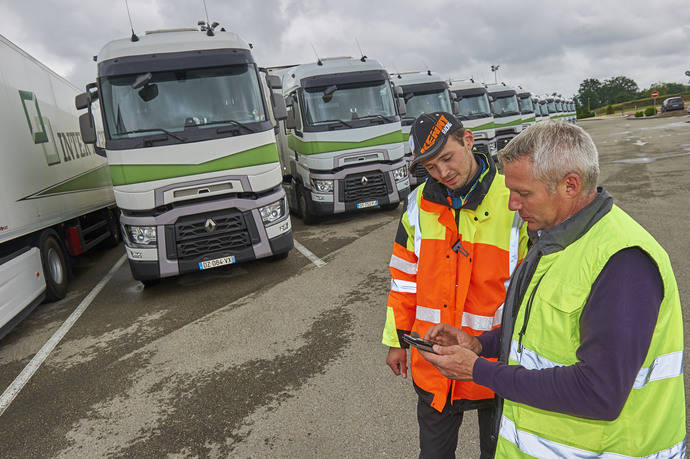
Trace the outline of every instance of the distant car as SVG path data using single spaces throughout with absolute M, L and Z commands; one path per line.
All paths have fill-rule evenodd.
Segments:
M 661 111 L 666 112 L 676 110 L 682 110 L 685 108 L 684 103 L 682 97 L 672 97 L 664 100 L 662 104 Z

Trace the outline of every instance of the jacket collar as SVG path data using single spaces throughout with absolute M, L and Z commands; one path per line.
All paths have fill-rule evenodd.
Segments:
M 478 178 L 479 182 L 473 191 L 471 191 L 468 200 L 463 206 L 464 209 L 476 210 L 488 192 L 496 174 L 496 166 L 492 159 L 486 154 L 480 152 L 474 154 L 475 159 L 480 163 L 484 163 L 487 167 L 486 172 Z M 448 199 L 447 188 L 432 177 L 429 177 L 424 187 L 422 194 L 422 198 L 427 201 L 444 207 L 451 208 Z

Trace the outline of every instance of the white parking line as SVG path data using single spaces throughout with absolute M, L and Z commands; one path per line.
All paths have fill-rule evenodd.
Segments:
M 295 248 L 313 263 L 318 267 L 321 267 L 327 264 L 323 261 L 296 240 L 294 240 L 294 244 Z
M 0 417 L 2 415 L 25 385 L 31 378 L 48 356 L 74 324 L 103 288 L 121 266 L 127 258 L 125 254 L 117 261 L 106 275 L 89 293 L 61 326 L 43 346 L 17 377 L 4 392 L 0 398 Z

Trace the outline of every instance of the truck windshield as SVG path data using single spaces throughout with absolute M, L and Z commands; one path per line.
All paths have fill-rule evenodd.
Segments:
M 180 132 L 191 129 L 208 131 L 213 134 L 222 126 L 250 126 L 254 123 L 265 121 L 266 117 L 255 66 L 248 64 L 242 64 L 221 67 L 154 72 L 150 74 L 115 76 L 104 78 L 101 83 L 101 97 L 110 138 L 114 140 L 154 135 L 160 136 L 160 132 L 179 133 L 177 138 L 196 137 Z M 243 134 L 251 132 L 244 128 L 236 130 Z
M 549 101 L 548 103 L 547 101 L 548 108 L 548 112 L 551 113 L 556 113 L 556 106 L 555 101 Z
M 534 113 L 535 110 L 530 97 L 524 97 L 519 99 L 519 104 L 521 113 L 524 114 L 530 113 Z
M 406 114 L 403 118 L 403 121 L 411 122 L 424 113 L 431 113 L 439 111 L 447 112 L 451 111 L 450 97 L 448 91 L 445 89 L 440 91 L 406 94 Z
M 514 94 L 513 96 L 497 97 L 494 101 L 493 105 L 494 111 L 494 116 L 499 117 L 504 117 L 509 116 L 516 115 L 520 114 L 517 98 Z
M 360 127 L 387 122 L 392 122 L 396 120 L 396 113 L 390 85 L 386 80 L 352 84 L 339 84 L 326 87 L 307 87 L 303 92 L 303 96 L 305 108 L 304 116 L 306 125 L 314 127 L 332 125 L 339 128 Z
M 557 101 L 556 104 L 556 111 L 559 112 L 563 112 L 563 106 L 562 102 Z
M 490 104 L 486 93 L 477 95 L 465 96 L 462 96 L 459 102 L 459 112 L 458 114 L 460 119 L 473 119 L 491 116 Z

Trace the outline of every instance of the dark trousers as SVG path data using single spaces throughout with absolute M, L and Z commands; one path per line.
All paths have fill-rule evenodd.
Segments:
M 477 409 L 479 426 L 480 448 L 480 459 L 490 459 L 494 457 L 496 444 L 491 438 L 494 417 L 496 412 L 494 400 L 467 403 L 458 401 L 454 404 L 450 404 L 450 397 L 442 412 L 438 412 L 420 397 L 418 397 L 417 414 L 419 426 L 420 450 L 420 459 L 454 458 L 457 446 L 459 429 L 462 423 L 464 412 L 473 409 Z

